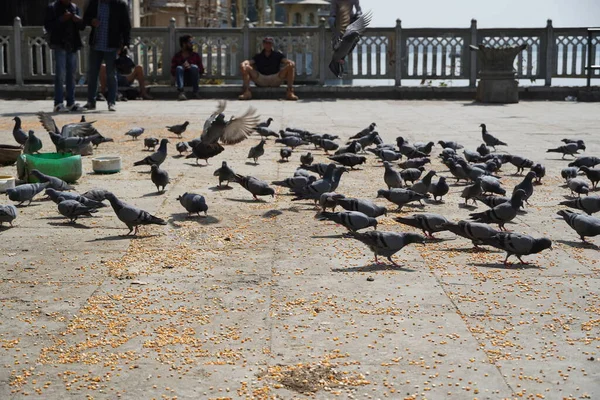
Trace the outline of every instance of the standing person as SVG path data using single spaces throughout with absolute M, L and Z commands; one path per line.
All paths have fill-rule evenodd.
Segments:
M 192 86 L 193 94 L 194 98 L 199 98 L 199 80 L 201 75 L 204 74 L 204 67 L 200 55 L 193 51 L 193 37 L 190 35 L 184 35 L 179 38 L 180 47 L 180 51 L 173 56 L 171 64 L 171 75 L 175 77 L 177 89 L 179 93 L 178 100 L 188 100 L 184 92 L 184 88 L 187 84 Z
M 284 54 L 274 49 L 274 39 L 266 36 L 263 40 L 263 50 L 251 59 L 243 61 L 241 65 L 241 71 L 243 79 L 243 92 L 239 97 L 240 100 L 248 100 L 252 98 L 249 84 L 251 80 L 259 87 L 279 87 L 283 81 L 287 81 L 287 86 L 286 99 L 294 101 L 299 99 L 294 93 L 293 85 L 295 76 L 295 63 L 287 59 Z
M 107 100 L 109 111 L 116 111 L 115 105 L 117 92 L 117 81 L 114 62 L 117 57 L 117 50 L 130 45 L 131 23 L 129 17 L 129 11 L 127 3 L 122 0 L 90 0 L 84 14 L 84 23 L 93 26 L 89 38 L 89 44 L 88 89 L 88 101 L 85 108 L 92 110 L 96 109 L 96 98 L 100 68 L 103 60 L 106 64 L 107 82 L 108 91 Z
M 75 76 L 77 61 L 77 53 L 82 46 L 82 42 L 79 31 L 85 28 L 79 9 L 71 0 L 56 0 L 47 7 L 44 25 L 45 30 L 49 35 L 49 45 L 52 50 L 55 64 L 54 112 L 65 112 L 72 111 L 79 112 L 84 110 L 75 100 Z M 64 87 L 66 83 L 66 108 L 64 104 Z

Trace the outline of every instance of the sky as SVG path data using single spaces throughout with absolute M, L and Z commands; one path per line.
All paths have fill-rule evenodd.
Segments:
M 409 28 L 446 27 L 450 28 L 469 27 L 472 18 L 477 19 L 479 28 L 540 27 L 545 27 L 547 19 L 552 19 L 554 27 L 600 27 L 600 0 L 444 0 L 360 0 L 363 11 L 372 10 L 373 14 L 372 27 L 393 27 L 397 18 L 401 19 L 403 27 Z

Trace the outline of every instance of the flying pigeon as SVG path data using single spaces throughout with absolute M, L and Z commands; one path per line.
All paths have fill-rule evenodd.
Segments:
M 363 14 L 354 22 L 348 25 L 345 31 L 339 40 L 334 44 L 332 57 L 329 66 L 329 68 L 336 77 L 341 78 L 343 75 L 344 70 L 343 68 L 344 60 L 352 51 L 357 44 L 365 30 L 370 23 L 372 14 L 369 12 Z
M 186 130 L 189 124 L 189 121 L 186 121 L 182 124 L 181 124 L 170 126 L 166 126 L 167 130 L 175 134 L 181 139 L 182 135 Z
M 252 133 L 253 129 L 259 122 L 259 117 L 255 115 L 256 110 L 251 107 L 240 117 L 231 117 L 227 122 L 223 113 L 226 107 L 226 101 L 219 101 L 217 109 L 205 122 L 201 137 L 201 141 L 206 144 L 213 144 L 219 141 L 224 144 L 236 144 L 248 138 Z
M 106 199 L 110 202 L 113 209 L 119 220 L 126 224 L 130 230 L 126 235 L 130 235 L 133 231 L 133 235 L 137 235 L 138 231 L 140 225 L 150 225 L 148 224 L 164 225 L 168 224 L 164 220 L 156 217 L 145 211 L 121 201 L 114 194 L 110 192 L 106 194 Z
M 373 230 L 362 233 L 357 232 L 352 233 L 352 237 L 368 246 L 375 256 L 375 262 L 379 265 L 378 256 L 386 257 L 394 266 L 400 266 L 390 258 L 407 245 L 415 243 L 425 244 L 425 238 L 421 235 L 413 233 L 407 233 L 385 232 Z
M 166 185 L 170 183 L 169 176 L 166 170 L 160 169 L 158 165 L 152 163 L 151 168 L 151 180 L 157 188 L 157 192 L 164 192 Z M 160 189 L 162 186 L 162 190 Z
M 494 148 L 494 152 L 496 150 L 496 146 L 502 145 L 503 146 L 507 146 L 507 144 L 506 143 L 501 141 L 489 133 L 487 130 L 486 124 L 482 123 L 480 126 L 482 129 L 482 137 L 484 142 L 486 146 L 489 146 Z
M 187 192 L 177 198 L 185 209 L 190 214 L 197 213 L 195 214 L 200 215 L 200 212 L 204 212 L 206 216 L 208 208 L 204 196 L 197 194 Z
M 167 145 L 170 141 L 167 139 L 162 139 L 160 143 L 159 149 L 155 152 L 141 160 L 134 163 L 134 166 L 146 165 L 150 165 L 155 164 L 159 166 L 166 160 L 167 154 Z
M 89 137 L 98 134 L 98 131 L 93 127 L 92 122 L 82 122 L 66 124 L 60 130 L 55 121 L 50 114 L 43 112 L 39 112 L 37 115 L 42 125 L 47 132 L 62 136 L 63 138 L 80 137 Z

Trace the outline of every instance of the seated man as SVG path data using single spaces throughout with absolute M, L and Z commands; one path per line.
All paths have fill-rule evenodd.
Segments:
M 134 80 L 138 81 L 140 89 L 140 94 L 143 99 L 152 100 L 153 98 L 147 93 L 145 79 L 143 68 L 141 65 L 135 65 L 132 59 L 128 56 L 128 52 L 127 48 L 122 48 L 117 54 L 117 58 L 115 61 L 115 68 L 117 76 L 117 83 L 118 87 L 130 87 Z M 106 93 L 107 84 L 106 73 L 106 65 L 102 63 L 100 70 L 99 79 L 100 77 L 100 93 Z
M 199 98 L 199 80 L 204 71 L 202 60 L 199 54 L 193 51 L 193 37 L 190 35 L 182 35 L 179 40 L 181 50 L 173 56 L 171 64 L 171 75 L 175 77 L 177 90 L 179 91 L 178 100 L 187 100 L 184 91 L 184 86 L 192 86 L 194 98 Z
M 252 97 L 249 86 L 251 79 L 258 87 L 279 87 L 285 79 L 287 83 L 287 89 L 286 100 L 297 100 L 298 98 L 294 93 L 293 86 L 295 75 L 295 63 L 287 59 L 284 54 L 273 49 L 274 41 L 272 37 L 267 37 L 263 39 L 263 50 L 257 54 L 250 60 L 245 60 L 241 65 L 241 71 L 243 79 L 243 92 L 239 97 L 240 100 L 248 100 Z

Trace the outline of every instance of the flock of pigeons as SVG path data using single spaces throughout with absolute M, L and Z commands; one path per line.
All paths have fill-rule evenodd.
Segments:
M 476 249 L 485 244 L 506 251 L 505 265 L 512 254 L 523 263 L 522 256 L 538 253 L 552 246 L 551 239 L 506 231 L 505 225 L 514 219 L 532 196 L 536 184 L 541 184 L 546 171 L 543 165 L 521 156 L 496 151 L 496 147 L 507 145 L 488 132 L 486 125 L 480 124 L 483 143 L 473 151 L 454 141 L 438 141 L 440 161 L 448 168 L 448 174 L 434 179 L 438 174 L 435 170 L 426 171 L 435 143 L 411 143 L 399 136 L 394 144 L 384 143 L 373 123 L 341 144 L 337 135 L 316 133 L 290 127 L 276 132 L 270 128 L 272 117 L 261 123 L 252 106 L 240 117 L 225 118 L 226 102 L 220 101 L 216 111 L 206 120 L 200 137 L 190 141 L 176 143 L 176 149 L 181 154 L 189 152 L 186 158 L 207 161 L 225 150 L 223 146 L 237 144 L 254 134 L 262 136 L 260 142 L 249 149 L 248 158 L 255 162 L 265 154 L 265 145 L 271 136 L 280 145 L 281 161 L 288 161 L 298 147 L 311 145 L 327 154 L 330 163 L 316 163 L 310 151 L 300 156 L 300 166 L 291 177 L 270 183 L 255 177 L 236 174 L 225 160 L 214 173 L 220 185 L 237 182 L 257 200 L 259 196 L 275 196 L 274 186 L 290 189 L 294 201 L 311 201 L 320 207 L 316 219 L 333 221 L 349 230 L 347 236 L 359 240 L 372 250 L 378 263 L 378 256 L 386 257 L 392 264 L 397 265 L 391 257 L 408 244 L 423 243 L 437 232 L 448 231 L 472 241 Z M 437 213 L 425 213 L 396 217 L 394 221 L 423 230 L 423 234 L 377 231 L 377 218 L 388 213 L 388 209 L 368 199 L 352 198 L 336 192 L 343 174 L 365 164 L 370 153 L 383 163 L 383 182 L 387 188 L 378 190 L 376 196 L 396 205 L 398 211 L 410 203 L 441 203 L 450 190 L 448 179 L 466 183 L 461 193 L 467 207 L 469 202 L 486 204 L 487 210 L 469 214 L 469 219 L 453 222 Z M 138 226 L 152 224 L 165 225 L 166 221 L 121 200 L 109 191 L 98 189 L 79 194 L 72 192 L 74 188 L 60 179 L 32 170 L 32 174 L 40 183 L 23 184 L 7 191 L 9 199 L 21 206 L 43 191 L 57 206 L 58 212 L 74 223 L 80 216 L 90 216 L 109 202 L 118 218 L 129 228 L 128 234 L 138 234 Z M 587 147 L 582 140 L 563 139 L 563 145 L 547 151 L 574 158 L 561 172 L 572 198 L 559 203 L 567 208 L 557 212 L 584 242 L 586 237 L 600 236 L 600 219 L 591 215 L 600 211 L 600 196 L 588 194 L 596 189 L 600 180 L 600 158 L 592 156 L 576 156 Z M 65 125 L 60 130 L 50 115 L 39 112 L 39 118 L 59 153 L 81 153 L 86 146 L 96 145 L 113 140 L 103 137 L 83 116 L 81 122 Z M 132 165 L 151 167 L 150 179 L 161 193 L 170 182 L 168 172 L 160 167 L 167 158 L 169 140 L 146 137 L 144 141 L 144 148 L 154 152 Z M 31 130 L 27 135 L 21 128 L 21 120 L 15 116 L 14 137 L 26 153 L 40 152 L 43 143 Z M 208 207 L 204 196 L 194 193 L 186 193 L 177 198 L 189 214 L 207 213 Z M 516 174 L 525 174 L 522 181 L 513 188 L 504 188 L 499 175 L 509 164 L 517 168 Z M 2 205 L 0 209 L 0 223 L 13 221 L 18 215 L 14 205 Z M 167 126 L 168 130 L 181 138 L 189 125 L 187 121 L 181 125 Z M 124 133 L 136 141 L 145 131 L 140 126 Z M 582 210 L 585 214 L 575 212 L 570 209 Z M 344 211 L 334 212 L 340 206 Z M 395 169 L 394 162 L 402 169 Z

